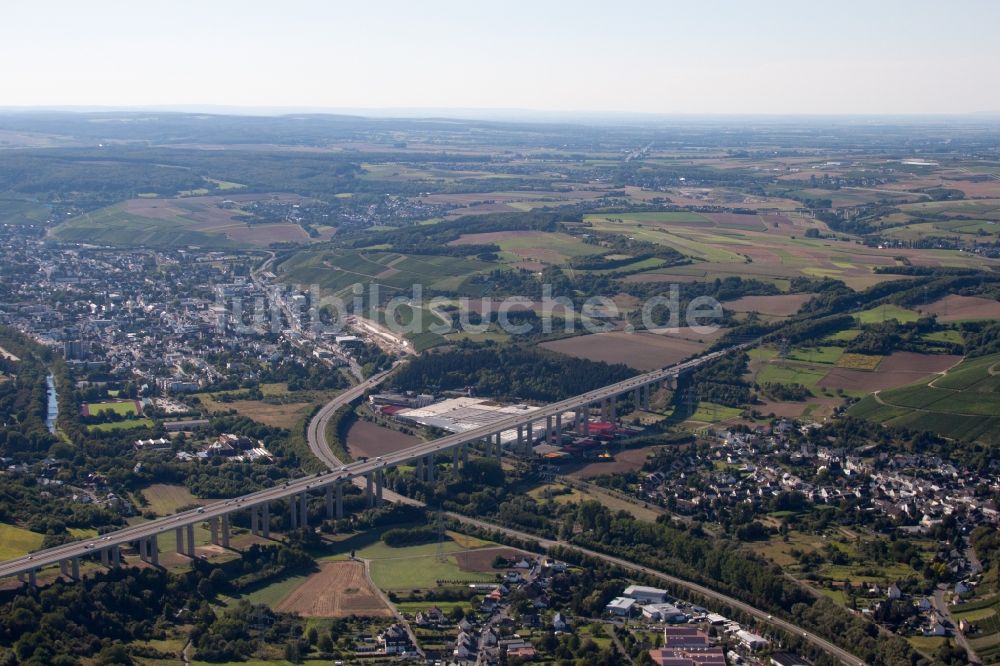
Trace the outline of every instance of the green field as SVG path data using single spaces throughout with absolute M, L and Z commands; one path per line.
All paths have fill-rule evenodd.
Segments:
M 948 330 L 935 331 L 922 336 L 924 340 L 935 342 L 942 342 L 956 344 L 963 344 L 963 337 L 960 331 L 952 329 L 946 329 Z
M 859 336 L 862 330 L 858 329 L 846 329 L 824 337 L 824 340 L 829 341 L 835 341 L 848 342 L 853 340 Z
M 788 355 L 787 358 L 794 360 L 810 363 L 826 364 L 833 365 L 839 360 L 844 351 L 843 347 L 836 347 L 824 346 L 822 347 L 814 347 L 793 349 Z
M 44 539 L 43 535 L 10 524 L 0 523 L 0 560 L 6 560 L 20 557 L 40 548 Z
M 792 384 L 800 384 L 810 389 L 816 389 L 816 384 L 824 378 L 828 372 L 824 369 L 816 368 L 805 365 L 790 363 L 781 364 L 777 363 L 769 363 L 762 366 L 755 380 L 760 384 L 769 383 Z
M 179 218 L 167 220 L 139 216 L 126 212 L 124 202 L 66 221 L 51 230 L 54 236 L 65 241 L 112 245 L 119 245 L 127 241 L 128 245 L 159 247 L 183 247 L 189 245 L 209 247 L 230 247 L 235 245 L 222 234 L 210 234 L 190 228 L 194 221 Z
M 331 250 L 327 251 L 307 251 L 298 253 L 279 265 L 278 269 L 286 281 L 302 284 L 317 284 L 323 289 L 338 292 L 349 288 L 356 283 L 380 285 L 390 293 L 409 294 L 413 285 L 420 284 L 433 289 L 454 290 L 469 276 L 489 269 L 496 265 L 473 259 L 445 256 L 416 256 L 378 250 Z
M 140 491 L 148 503 L 147 507 L 161 516 L 172 514 L 178 511 L 180 507 L 198 503 L 199 501 L 185 486 L 174 484 L 154 484 Z
M 680 211 L 667 211 L 665 212 L 633 212 L 606 214 L 589 214 L 584 217 L 585 221 L 604 220 L 615 222 L 654 223 L 679 223 L 712 225 L 712 220 L 696 212 Z
M 309 578 L 310 572 L 303 573 L 285 576 L 262 587 L 256 588 L 244 594 L 240 598 L 245 599 L 255 604 L 263 604 L 272 609 Z
M 1000 663 L 1000 596 L 994 595 L 986 598 L 974 600 L 953 608 L 952 613 L 956 621 L 965 620 L 973 625 L 977 631 L 968 635 L 970 644 L 980 657 L 984 664 L 993 664 Z
M 848 410 L 850 415 L 896 426 L 928 430 L 956 439 L 1000 442 L 1000 374 L 996 374 L 1000 353 L 988 356 L 965 360 L 943 376 L 924 382 L 879 392 L 878 396 L 867 396 Z
M 133 419 L 129 420 L 88 425 L 87 429 L 91 431 L 102 431 L 127 430 L 145 428 L 153 428 L 154 422 L 150 419 L 144 417 L 139 419 Z
M 49 208 L 43 204 L 18 198 L 0 196 L 0 224 L 37 224 L 44 223 L 50 215 Z
M 88 403 L 87 407 L 91 416 L 99 416 L 101 412 L 111 412 L 115 414 L 123 416 L 138 415 L 138 411 L 133 400 L 123 402 L 110 402 Z
M 895 305 L 883 305 L 857 314 L 856 317 L 861 324 L 867 324 L 882 323 L 894 319 L 902 323 L 916 322 L 920 317 L 920 314 L 916 311 L 905 309 Z
M 743 411 L 740 409 L 707 402 L 702 402 L 698 404 L 696 411 L 687 420 L 705 423 L 714 423 L 728 420 L 738 418 Z
M 389 328 L 403 327 L 421 330 L 412 333 L 408 333 L 404 336 L 411 342 L 415 351 L 419 352 L 446 343 L 445 337 L 429 329 L 434 329 L 438 330 L 447 323 L 435 313 L 427 308 L 414 308 L 407 304 L 400 304 L 394 311 L 394 325 Z M 385 310 L 378 310 L 379 323 L 387 326 L 387 319 Z
M 543 234 L 515 235 L 497 242 L 507 260 L 519 261 L 524 258 L 516 251 L 521 250 L 544 250 L 556 253 L 564 257 L 573 257 L 591 255 L 600 253 L 600 248 L 590 245 L 571 235 L 563 233 L 556 232 Z
M 381 530 L 375 530 L 358 534 L 331 544 L 333 553 L 319 559 L 342 559 L 354 549 L 356 558 L 370 561 L 372 581 L 381 589 L 401 591 L 415 589 L 429 589 L 437 587 L 437 580 L 487 581 L 495 581 L 495 573 L 461 571 L 454 556 L 455 552 L 494 546 L 498 544 L 450 532 L 442 544 L 432 543 L 401 547 L 390 547 L 380 540 Z

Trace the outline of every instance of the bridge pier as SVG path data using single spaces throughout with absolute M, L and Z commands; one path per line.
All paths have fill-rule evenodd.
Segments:
M 228 513 L 221 516 L 221 535 L 222 547 L 228 549 L 230 546 L 230 521 Z
M 32 587 L 37 587 L 38 583 L 37 582 L 37 569 L 31 569 L 28 573 L 28 584 Z
M 556 444 L 559 445 L 562 443 L 563 428 L 562 421 L 562 414 L 560 413 L 555 415 L 555 436 Z
M 460 452 L 461 446 L 456 446 L 452 448 L 452 471 L 454 472 L 458 470 L 460 457 Z
M 308 528 L 308 515 L 307 492 L 302 490 L 300 503 L 301 517 L 300 522 L 302 528 Z
M 329 520 L 333 519 L 334 515 L 334 510 L 333 485 L 327 485 L 324 490 L 325 494 L 325 511 L 326 519 Z
M 102 566 L 107 567 L 109 566 L 109 549 L 102 549 L 100 552 L 100 557 Z
M 384 472 L 383 468 L 379 468 L 375 476 L 376 490 L 376 501 L 377 505 L 383 505 Z M 429 476 L 432 478 L 429 480 L 433 480 L 433 474 L 428 467 Z
M 423 482 L 424 480 L 423 462 L 424 462 L 422 457 L 417 457 L 414 462 L 414 475 L 418 481 Z
M 533 444 L 534 440 L 533 429 L 533 422 L 529 421 L 526 428 L 528 444 L 529 448 Z
M 336 509 L 335 516 L 338 520 L 343 518 L 343 483 L 337 483 L 335 492 L 336 498 Z
M 518 452 L 524 452 L 524 429 L 522 424 L 517 427 L 517 448 L 516 446 Z
M 546 416 L 546 422 L 545 439 L 547 443 L 551 445 L 554 444 L 554 438 L 552 418 L 551 416 Z
M 270 519 L 269 502 L 265 502 L 262 506 L 261 510 L 262 516 L 261 521 L 262 525 L 261 536 L 266 539 L 270 537 Z
M 426 461 L 427 481 L 430 483 L 434 483 L 435 479 L 435 458 L 434 454 L 432 454 L 427 456 Z M 382 471 L 380 468 L 380 476 Z
M 219 522 L 218 517 L 214 516 L 209 519 L 210 535 L 210 540 L 211 544 L 215 545 L 219 545 Z
M 59 560 L 60 573 L 63 577 L 68 576 L 67 564 L 67 560 Z
M 608 402 L 609 406 L 609 422 L 615 423 L 617 419 L 616 414 L 616 404 L 617 396 L 610 397 Z
M 184 554 L 184 539 L 183 537 L 184 531 L 182 527 L 177 527 L 175 530 L 176 552 L 179 554 Z
M 461 445 L 462 457 L 462 462 L 463 468 L 467 468 L 469 461 L 468 445 L 464 443 Z
M 366 475 L 366 499 L 367 505 L 370 509 L 374 505 L 373 484 L 373 473 L 369 471 Z
M 193 559 L 195 558 L 195 551 L 194 528 L 194 524 L 188 524 L 186 527 L 186 538 L 187 553 L 190 558 Z
M 159 553 L 157 535 L 153 535 L 147 538 L 147 550 L 151 563 L 155 566 L 159 566 Z M 74 562 L 74 569 L 77 574 L 78 572 L 78 562 Z M 74 578 L 78 578 L 78 575 L 74 574 Z
M 495 438 L 495 444 L 496 446 L 495 451 L 496 457 L 498 461 L 502 458 L 503 453 L 502 436 L 502 432 L 497 432 Z
M 255 536 L 260 535 L 260 528 L 259 507 L 255 506 L 250 506 L 250 524 L 251 534 Z M 292 508 L 292 528 L 294 528 L 294 505 Z
M 121 564 L 120 548 L 117 544 L 111 547 L 112 564 L 114 568 L 119 568 Z
M 144 562 L 148 561 L 147 550 L 147 544 L 145 538 L 140 538 L 137 543 L 137 549 L 139 554 L 140 560 Z
M 75 580 L 81 580 L 80 567 L 80 561 L 79 557 L 75 557 L 71 559 L 71 566 L 72 578 Z

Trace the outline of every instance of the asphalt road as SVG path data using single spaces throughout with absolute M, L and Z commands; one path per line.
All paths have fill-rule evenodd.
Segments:
M 476 430 L 423 443 L 377 460 L 345 465 L 331 452 L 326 439 L 327 424 L 336 410 L 382 382 L 390 371 L 376 375 L 340 394 L 317 413 L 308 427 L 309 445 L 314 454 L 330 468 L 328 472 L 294 480 L 279 486 L 120 530 L 98 538 L 66 544 L 0 563 L 0 578 L 56 563 L 65 559 L 90 555 L 110 546 L 123 544 L 243 509 L 336 483 L 349 481 L 364 485 L 364 475 L 381 467 L 397 464 L 494 433 L 516 427 L 528 419 L 537 420 L 589 404 L 699 365 L 728 352 L 722 351 L 675 366 L 643 375 L 544 407 L 527 415 L 518 415 Z M 743 602 L 700 585 L 619 558 L 580 547 L 563 541 L 543 539 L 530 534 L 459 514 L 447 513 L 449 517 L 461 523 L 501 532 L 513 537 L 538 543 L 544 547 L 560 546 L 632 571 L 658 578 L 739 609 L 763 622 L 800 635 L 806 640 L 850 666 L 864 666 L 864 662 L 841 648 L 794 625 Z M 418 501 L 384 490 L 384 500 L 420 505 Z
M 63 560 L 95 554 L 111 546 L 125 544 L 236 511 L 283 499 L 304 492 L 319 490 L 331 485 L 343 482 L 364 483 L 361 478 L 382 468 L 406 463 L 414 459 L 449 450 L 457 445 L 481 440 L 498 432 L 515 428 L 525 423 L 564 413 L 675 375 L 728 353 L 726 349 L 678 365 L 644 374 L 561 401 L 524 414 L 515 414 L 502 420 L 467 432 L 450 435 L 371 460 L 343 465 L 326 446 L 325 432 L 330 416 L 341 405 L 356 398 L 383 379 L 381 374 L 342 393 L 322 408 L 308 428 L 310 447 L 330 468 L 327 472 L 286 482 L 281 485 L 228 500 L 214 502 L 205 506 L 119 530 L 94 539 L 73 542 L 0 563 L 0 577 L 15 575 L 58 563 Z M 383 493 L 384 499 L 406 501 L 397 495 Z
M 518 539 L 536 542 L 546 548 L 559 546 L 620 567 L 626 570 L 645 574 L 684 588 L 742 611 L 766 624 L 770 624 L 787 632 L 802 636 L 807 641 L 849 666 L 865 666 L 865 662 L 843 649 L 820 637 L 815 636 L 798 626 L 769 614 L 743 602 L 698 584 L 609 555 L 580 547 L 564 541 L 540 538 L 534 535 L 448 511 L 447 516 L 457 522 L 483 529 L 497 531 Z M 339 469 L 343 464 L 330 450 L 326 437 L 327 424 L 332 413 L 343 404 L 354 398 L 335 404 L 331 402 L 314 417 L 309 429 L 310 447 L 315 455 L 333 469 Z M 383 493 L 384 500 L 423 506 L 420 502 L 385 489 Z M 354 482 L 362 486 L 365 480 L 358 478 Z
M 360 397 L 367 391 L 377 387 L 387 378 L 391 371 L 386 371 L 376 375 L 336 396 L 316 413 L 310 423 L 307 430 L 307 440 L 312 453 L 330 468 L 335 469 L 342 467 L 344 463 L 335 457 L 330 449 L 326 435 L 327 427 L 332 416 L 338 409 Z

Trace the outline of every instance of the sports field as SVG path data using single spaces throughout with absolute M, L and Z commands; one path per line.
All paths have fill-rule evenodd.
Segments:
M 141 404 L 134 400 L 127 400 L 123 401 L 112 401 L 93 403 L 85 403 L 82 407 L 82 416 L 99 416 L 103 413 L 112 413 L 121 416 L 137 416 L 141 414 Z

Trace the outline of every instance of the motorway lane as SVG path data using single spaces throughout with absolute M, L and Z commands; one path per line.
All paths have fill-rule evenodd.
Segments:
M 339 468 L 344 465 L 333 454 L 329 447 L 326 436 L 327 427 L 332 416 L 340 407 L 353 401 L 369 390 L 378 386 L 387 378 L 391 371 L 384 371 L 353 387 L 339 394 L 320 409 L 310 422 L 307 432 L 307 438 L 309 446 L 314 455 L 333 469 Z
M 822 638 L 814 635 L 791 623 L 775 617 L 748 604 L 706 587 L 626 560 L 574 545 L 564 541 L 544 539 L 530 534 L 452 512 L 446 512 L 447 516 L 461 523 L 488 530 L 498 531 L 512 537 L 527 541 L 534 541 L 546 548 L 557 546 L 573 550 L 587 556 L 604 561 L 630 571 L 646 574 L 687 589 L 740 610 L 767 624 L 771 624 L 791 633 L 799 635 L 820 649 L 834 656 L 848 666 L 865 666 L 864 662 L 850 653 Z M 326 439 L 326 425 L 331 414 L 340 406 L 339 404 L 328 412 L 325 421 L 318 423 L 322 413 L 318 413 L 310 427 L 310 446 L 314 454 L 334 469 L 339 469 L 344 464 L 331 452 Z M 425 506 L 422 502 L 406 497 L 385 489 L 383 495 L 386 501 Z M 355 478 L 355 483 L 363 488 L 364 478 Z
M 449 449 L 459 444 L 480 440 L 498 432 L 515 428 L 529 421 L 535 421 L 576 409 L 634 389 L 651 382 L 671 377 L 684 370 L 693 368 L 746 345 L 712 353 L 674 366 L 641 375 L 552 404 L 526 414 L 515 415 L 480 428 L 422 443 L 378 459 L 342 465 L 325 444 L 325 425 L 338 406 L 355 398 L 385 378 L 379 375 L 344 392 L 321 410 L 326 419 L 316 418 L 309 424 L 310 447 L 332 468 L 328 472 L 293 480 L 278 486 L 232 499 L 211 503 L 201 508 L 148 522 L 104 535 L 100 539 L 80 541 L 37 552 L 30 555 L 0 563 L 0 577 L 13 575 L 57 563 L 65 558 L 86 556 L 113 545 L 119 545 L 244 509 L 343 481 L 365 482 L 359 478 L 380 468 L 405 463 L 413 459 Z M 383 492 L 384 499 L 406 501 L 400 496 Z
M 308 440 L 313 453 L 331 468 L 331 472 L 295 480 L 280 486 L 237 498 L 213 503 L 205 507 L 121 530 L 97 539 L 63 545 L 0 564 L 0 576 L 12 575 L 30 568 L 55 564 L 68 557 L 89 555 L 112 545 L 118 545 L 225 514 L 345 480 L 364 485 L 364 474 L 391 463 L 403 462 L 419 455 L 428 455 L 447 445 L 440 442 L 456 440 L 449 445 L 508 429 L 504 424 L 509 420 L 514 428 L 527 417 L 519 415 L 477 430 L 424 443 L 389 456 L 385 460 L 349 464 L 347 472 L 334 473 L 345 465 L 333 455 L 326 441 L 327 424 L 336 410 L 385 380 L 388 370 L 340 394 L 317 413 L 308 428 Z M 800 635 L 806 640 L 850 666 L 864 666 L 864 662 L 843 649 L 792 624 L 738 600 L 700 585 L 609 555 L 584 548 L 562 541 L 547 539 L 459 514 L 447 513 L 449 517 L 461 523 L 501 532 L 516 538 L 536 542 L 545 547 L 560 546 L 632 571 L 643 573 L 685 588 L 743 611 L 761 621 Z M 530 414 L 532 420 L 559 413 L 620 393 L 698 365 L 724 354 L 729 350 L 711 354 L 668 369 L 646 374 L 551 405 Z M 422 506 L 418 501 L 384 489 L 384 499 Z

